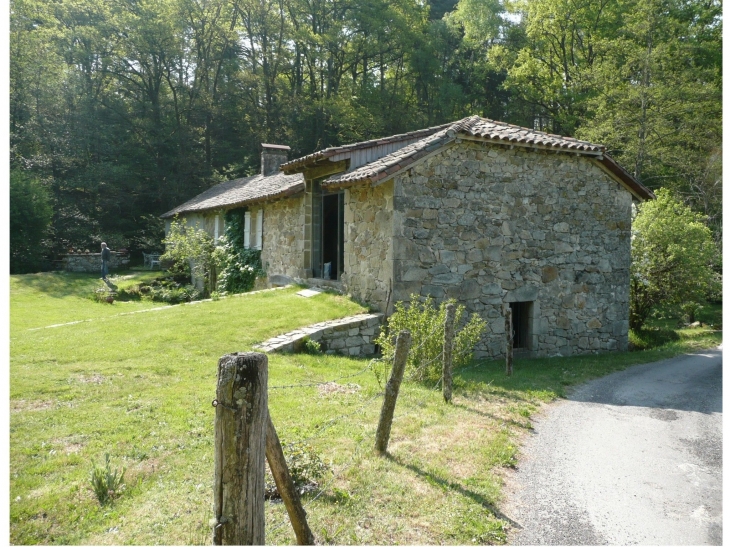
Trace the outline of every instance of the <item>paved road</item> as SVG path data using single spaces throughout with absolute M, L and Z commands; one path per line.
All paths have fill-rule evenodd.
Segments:
M 553 406 L 534 422 L 534 433 L 526 441 L 518 469 L 508 481 L 505 514 L 514 521 L 509 541 L 514 544 L 583 545 L 619 544 L 688 545 L 722 545 L 722 350 L 718 349 L 632 368 L 585 384 L 564 401 Z

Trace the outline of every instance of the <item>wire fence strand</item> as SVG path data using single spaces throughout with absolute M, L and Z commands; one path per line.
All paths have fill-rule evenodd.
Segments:
M 300 388 L 315 387 L 356 377 L 363 374 L 372 368 L 376 362 L 383 361 L 379 358 L 375 358 L 370 360 L 366 366 L 361 370 L 355 373 L 346 375 L 333 379 L 327 381 L 313 382 L 275 386 L 269 386 L 269 389 L 293 389 Z

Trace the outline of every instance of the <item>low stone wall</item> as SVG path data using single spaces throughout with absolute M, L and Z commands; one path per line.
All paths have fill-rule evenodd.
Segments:
M 282 352 L 293 352 L 301 350 L 307 337 L 312 340 L 320 343 L 323 352 L 327 354 L 339 354 L 351 356 L 366 356 L 375 354 L 375 347 L 374 340 L 378 335 L 384 318 L 383 314 L 362 314 L 312 325 L 269 339 L 253 348 L 268 353 L 277 351 Z
M 75 272 L 100 273 L 101 269 L 101 253 L 76 253 L 65 255 L 62 259 L 63 267 L 66 271 Z M 129 263 L 129 254 L 122 254 L 112 251 L 109 267 L 110 271 L 126 267 Z

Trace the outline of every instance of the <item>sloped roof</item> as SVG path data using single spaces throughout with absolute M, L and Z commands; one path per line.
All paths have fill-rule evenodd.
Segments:
M 475 139 L 533 148 L 561 150 L 594 157 L 625 184 L 640 199 L 651 199 L 655 197 L 653 193 L 639 182 L 605 153 L 605 146 L 567 137 L 551 134 L 475 116 L 465 118 L 431 133 L 418 141 L 348 172 L 336 174 L 323 181 L 322 185 L 332 187 L 344 187 L 367 182 L 373 183 L 390 176 L 419 160 L 459 137 Z
M 362 149 L 409 140 L 420 137 L 426 137 L 444 129 L 451 127 L 454 123 L 449 123 L 406 133 L 335 147 L 330 147 L 290 161 L 281 165 L 281 169 L 285 172 L 289 173 L 299 168 L 313 165 L 320 161 L 331 157 L 337 155 Z
M 212 187 L 177 207 L 161 215 L 162 218 L 168 218 L 178 214 L 231 208 L 262 201 L 290 196 L 304 190 L 304 178 L 302 174 L 287 175 L 283 173 L 277 173 L 269 176 L 258 175 L 227 181 Z

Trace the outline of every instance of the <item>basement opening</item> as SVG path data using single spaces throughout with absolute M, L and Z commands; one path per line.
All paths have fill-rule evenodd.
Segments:
M 513 346 L 514 349 L 523 349 L 527 350 L 531 349 L 530 316 L 531 318 L 533 302 L 511 302 L 509 305 L 512 312 Z

